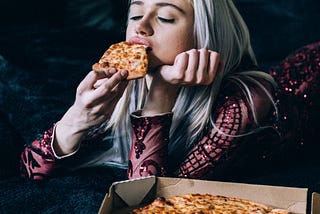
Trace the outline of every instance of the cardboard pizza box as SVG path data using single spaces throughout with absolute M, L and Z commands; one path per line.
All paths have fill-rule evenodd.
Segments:
M 320 194 L 318 193 L 313 193 L 312 196 L 311 210 L 312 214 L 320 214 Z
M 276 208 L 280 208 L 289 210 L 293 213 L 301 214 L 305 214 L 307 209 L 307 198 L 308 188 L 299 188 L 276 186 L 250 184 L 225 182 L 210 181 L 190 179 L 159 177 L 150 176 L 150 177 L 116 182 L 112 184 L 101 205 L 99 212 L 99 214 L 105 214 L 130 213 L 130 210 L 140 205 L 151 203 L 157 196 L 168 197 L 172 197 L 178 195 L 183 195 L 189 193 L 199 193 L 203 194 L 208 193 L 214 195 L 220 195 L 232 197 L 237 197 L 272 206 Z M 320 214 L 320 194 L 315 193 L 313 196 L 313 201 L 312 208 L 313 214 Z

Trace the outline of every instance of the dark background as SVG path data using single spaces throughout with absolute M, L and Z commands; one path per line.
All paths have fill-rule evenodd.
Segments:
M 30 1 L 14 0 L 1 0 L 0 5 L 0 93 L 1 97 L 0 108 L 8 117 L 10 121 L 19 131 L 24 139 L 28 142 L 34 138 L 36 134 L 50 127 L 52 122 L 57 120 L 73 102 L 75 89 L 86 73 L 90 70 L 91 66 L 102 54 L 110 44 L 124 39 L 127 3 L 125 0 L 112 1 L 108 0 L 91 1 L 87 0 L 68 0 L 46 1 L 34 0 Z M 273 65 L 277 64 L 295 50 L 305 45 L 319 41 L 320 35 L 320 4 L 318 0 L 297 0 L 293 1 L 279 0 L 236 0 L 235 2 L 248 25 L 252 38 L 252 44 L 261 67 L 267 71 Z
M 28 1 L 16 0 L 1 0 L 0 5 L 0 177 L 0 211 L 14 213 L 18 210 L 24 213 L 52 213 L 61 212 L 96 213 L 110 183 L 124 178 L 124 172 L 105 171 L 104 169 L 94 169 L 40 183 L 21 180 L 17 174 L 18 168 L 16 164 L 19 154 L 25 143 L 30 143 L 39 134 L 51 127 L 52 123 L 57 121 L 73 102 L 76 87 L 83 78 L 90 70 L 92 64 L 98 60 L 106 48 L 112 43 L 124 40 L 127 2 L 123 0 L 62 0 L 48 1 L 32 0 Z M 320 41 L 320 0 L 234 0 L 248 25 L 252 39 L 252 44 L 261 67 L 267 71 L 272 67 L 280 63 L 283 59 L 294 51 L 305 45 Z M 307 166 L 297 169 L 289 168 L 280 173 L 254 179 L 248 182 L 315 188 L 320 179 L 320 169 Z

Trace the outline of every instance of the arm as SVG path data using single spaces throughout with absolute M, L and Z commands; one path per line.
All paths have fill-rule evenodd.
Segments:
M 118 101 L 121 97 L 127 85 L 128 81 L 125 80 L 128 74 L 127 70 L 118 72 L 114 69 L 110 69 L 102 72 L 91 71 L 79 85 L 77 89 L 75 102 L 63 116 L 57 125 L 56 129 L 55 138 L 53 144 L 54 149 L 59 156 L 67 155 L 77 150 L 90 128 L 101 124 L 109 119 Z
M 80 84 L 77 89 L 76 99 L 75 102 L 64 115 L 60 121 L 51 129 L 46 132 L 40 139 L 33 141 L 30 145 L 26 146 L 21 155 L 21 172 L 22 176 L 33 179 L 42 179 L 53 175 L 60 170 L 63 158 L 73 155 L 79 149 L 82 142 L 87 139 L 92 140 L 89 132 L 92 128 L 101 124 L 109 118 L 113 111 L 116 104 L 122 95 L 128 82 L 124 79 L 128 76 L 126 71 L 117 72 L 113 69 L 110 69 L 105 72 L 97 72 L 91 71 Z
M 55 176 L 63 170 L 64 162 L 68 160 L 68 157 L 72 157 L 78 150 L 74 151 L 74 152 L 67 155 L 62 156 L 58 156 L 56 152 L 53 147 L 54 137 L 55 139 L 56 124 L 51 128 L 47 131 L 38 139 L 34 140 L 31 144 L 26 146 L 21 154 L 20 163 L 20 172 L 22 177 L 31 179 L 36 180 L 40 180 L 51 177 Z M 106 133 L 104 129 L 98 129 L 94 127 L 89 130 L 83 141 L 86 141 L 86 145 L 93 145 L 97 142 L 101 142 L 103 139 Z M 86 146 L 81 146 L 78 153 L 85 153 L 90 149 Z
M 216 173 L 223 173 L 226 164 L 231 163 L 235 157 L 234 152 L 243 142 L 244 137 L 234 137 L 231 135 L 240 135 L 248 132 L 255 128 L 253 122 L 252 113 L 249 109 L 248 105 L 245 101 L 243 96 L 237 95 L 232 96 L 226 96 L 217 109 L 215 124 L 219 131 L 217 129 L 213 128 L 190 150 L 175 173 L 175 175 L 179 177 L 198 178 L 206 178 L 212 176 L 221 176 Z M 259 122 L 266 116 L 270 108 L 270 102 L 262 90 L 256 90 L 253 97 L 253 101 L 256 108 Z
M 49 176 L 52 176 L 59 167 L 58 159 L 54 155 L 54 153 L 51 146 L 52 138 L 55 126 L 45 132 L 41 138 L 34 141 L 29 145 L 25 147 L 25 148 L 21 155 L 20 170 L 22 177 L 24 177 L 36 180 L 41 180 Z
M 133 145 L 132 145 L 129 157 L 128 176 L 129 179 L 153 175 L 162 176 L 166 175 L 167 163 L 166 161 L 167 159 L 169 136 L 169 132 L 171 125 L 172 117 L 172 113 L 169 113 L 150 117 L 141 117 L 141 112 L 139 111 L 131 115 L 131 120 L 133 128 L 132 139 Z

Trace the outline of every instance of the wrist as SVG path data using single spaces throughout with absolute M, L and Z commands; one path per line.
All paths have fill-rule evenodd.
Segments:
M 67 155 L 77 150 L 83 137 L 86 133 L 89 128 L 90 128 L 84 120 L 83 122 L 81 115 L 79 115 L 79 112 L 82 112 L 77 110 L 75 106 L 71 106 L 71 107 L 56 125 L 55 130 L 53 144 L 53 148 L 56 154 L 60 156 L 63 155 Z
M 54 134 L 53 138 L 53 142 L 52 144 L 54 152 L 59 156 L 69 155 L 70 154 L 75 152 L 79 147 L 85 132 L 80 132 L 76 129 L 75 129 L 71 126 L 66 125 L 62 123 L 58 122 L 56 125 Z
M 77 107 L 76 105 L 72 105 L 64 115 L 59 122 L 59 124 L 64 126 L 67 128 L 71 129 L 70 131 L 74 132 L 72 133 L 82 132 L 87 130 L 91 127 L 93 126 L 90 122 L 89 116 L 88 118 L 89 113 L 82 109 Z

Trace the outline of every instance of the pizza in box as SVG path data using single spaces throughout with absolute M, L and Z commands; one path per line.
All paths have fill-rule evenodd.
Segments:
M 281 209 L 276 209 L 270 206 L 241 198 L 221 196 L 217 195 L 205 194 L 186 194 L 186 195 L 171 197 L 173 198 L 168 198 L 158 197 L 151 203 L 142 207 L 133 209 L 131 213 L 136 214 L 157 214 L 155 213 L 164 214 L 168 213 L 183 214 L 247 214 L 251 213 L 264 214 L 287 214 L 291 213 L 287 210 Z

